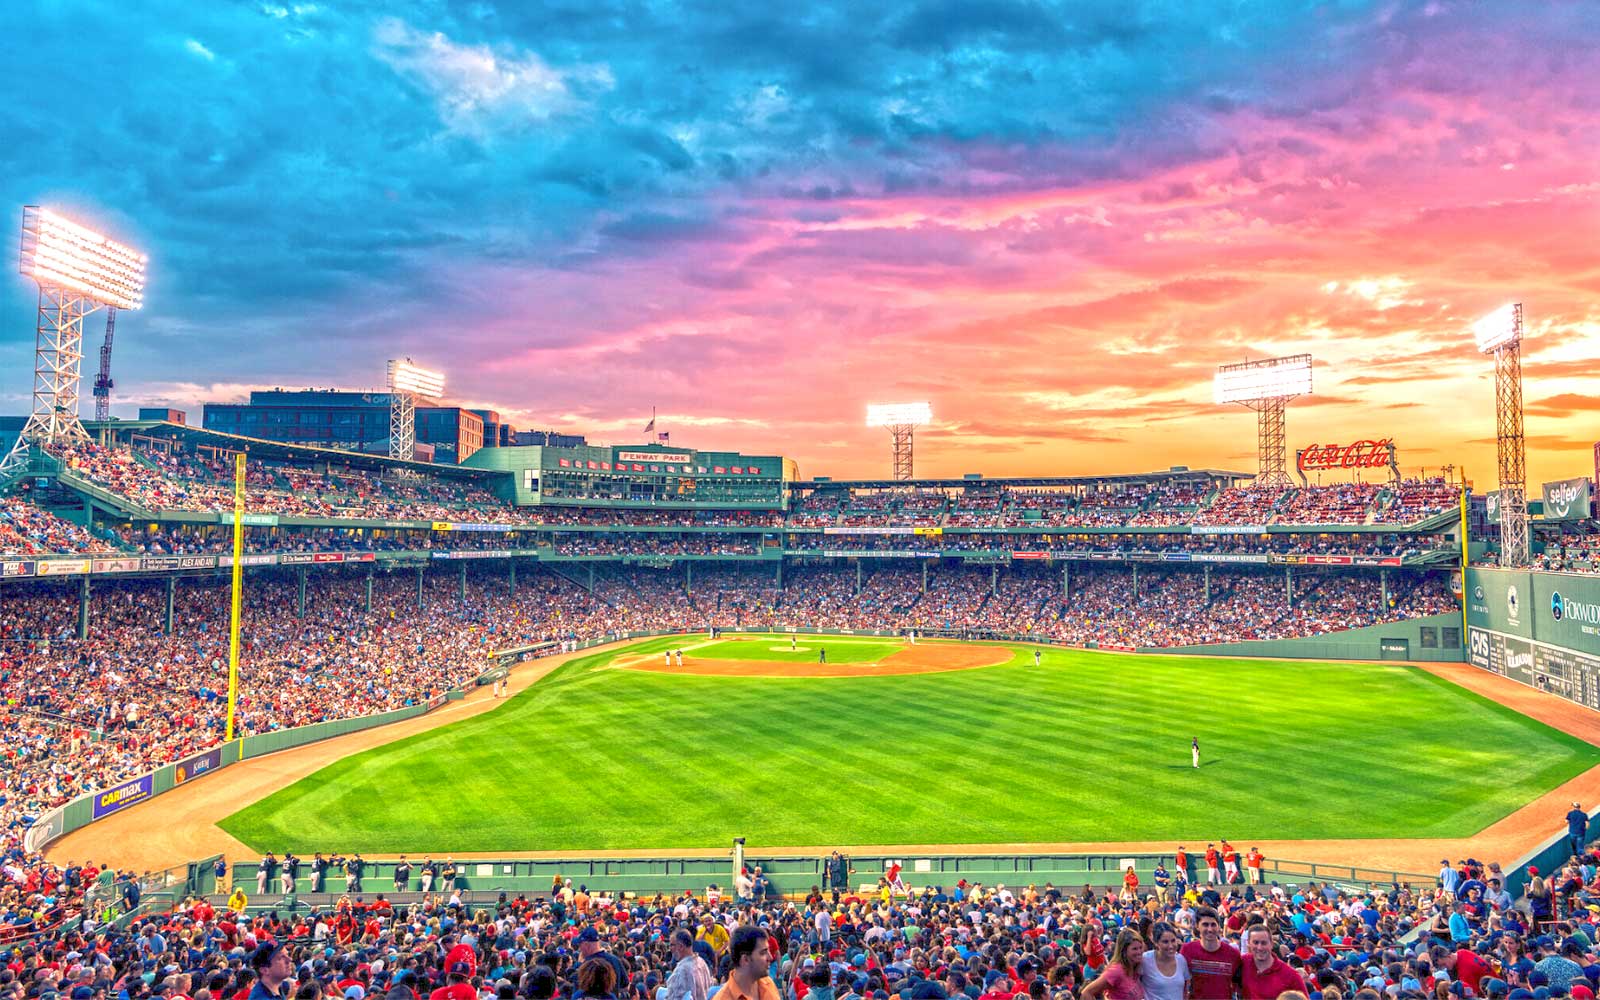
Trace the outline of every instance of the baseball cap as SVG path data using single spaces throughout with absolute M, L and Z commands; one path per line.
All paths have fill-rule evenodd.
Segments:
M 597 942 L 600 940 L 598 932 L 593 926 L 586 926 L 579 934 L 577 939 L 580 943 L 587 942 Z
M 348 1000 L 364 1000 L 365 994 L 364 988 L 358 985 L 353 985 L 344 990 L 344 997 Z
M 254 969 L 261 969 L 270 963 L 277 952 L 286 946 L 280 942 L 267 942 L 257 947 L 250 957 L 250 966 Z

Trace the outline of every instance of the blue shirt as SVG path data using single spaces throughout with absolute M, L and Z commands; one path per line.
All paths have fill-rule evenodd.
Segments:
M 1467 942 L 1471 937 L 1470 926 L 1463 913 L 1455 912 L 1449 919 L 1449 926 L 1452 942 L 1459 944 Z

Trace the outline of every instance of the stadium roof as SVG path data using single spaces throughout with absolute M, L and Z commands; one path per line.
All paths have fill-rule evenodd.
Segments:
M 158 433 L 164 436 L 203 446 L 246 451 L 252 455 L 274 459 L 305 462 L 320 461 L 335 462 L 346 467 L 377 470 L 403 468 L 432 476 L 487 481 L 511 474 L 504 471 L 449 464 L 399 460 L 376 454 L 271 441 L 156 420 L 132 420 L 114 419 L 106 422 L 84 421 L 84 427 L 93 436 L 102 428 L 110 432 Z
M 1222 470 L 1175 467 L 1162 472 L 1060 477 L 1013 477 L 987 478 L 980 475 L 971 475 L 955 478 L 897 480 L 888 479 L 837 480 L 824 477 L 791 481 L 787 485 L 790 490 L 835 487 L 858 489 L 921 488 L 930 489 L 948 489 L 987 485 L 1003 487 L 1048 487 L 1128 485 L 1167 481 L 1247 480 L 1256 478 L 1254 473 Z

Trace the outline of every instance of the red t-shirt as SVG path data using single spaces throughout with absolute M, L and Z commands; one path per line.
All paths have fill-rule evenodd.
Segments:
M 1208 868 L 1216 868 L 1218 865 L 1218 860 L 1219 856 L 1217 850 L 1213 848 L 1208 848 L 1205 854 L 1206 861 Z
M 435 990 L 429 995 L 429 1000 L 477 1000 L 477 993 L 470 983 L 460 982 L 448 985 Z
M 1245 1000 L 1275 1000 L 1281 993 L 1292 991 L 1305 993 L 1305 980 L 1287 963 L 1275 957 L 1265 972 L 1257 972 L 1253 958 L 1245 957 L 1242 962 L 1241 977 L 1241 997 Z
M 1456 954 L 1456 962 L 1454 971 L 1457 978 L 1467 985 L 1474 993 L 1478 993 L 1480 980 L 1491 972 L 1490 968 L 1473 952 L 1467 949 L 1460 949 Z
M 1199 940 L 1191 940 L 1183 945 L 1180 951 L 1188 964 L 1192 979 L 1192 1000 L 1232 1000 L 1234 986 L 1242 961 L 1239 951 L 1225 940 L 1215 952 L 1208 952 Z
M 1111 1000 L 1145 1000 L 1145 991 L 1140 978 L 1136 975 L 1131 975 L 1119 964 L 1111 963 L 1102 975 L 1106 982 L 1105 996 Z

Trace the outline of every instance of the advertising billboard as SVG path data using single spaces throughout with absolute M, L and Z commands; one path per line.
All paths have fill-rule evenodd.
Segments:
M 153 775 L 148 774 L 141 777 L 95 793 L 91 803 L 93 819 L 97 820 L 105 816 L 149 798 L 153 795 Z
M 1528 572 L 1473 568 L 1468 571 L 1465 582 L 1469 626 L 1468 659 L 1473 665 L 1600 710 L 1600 577 L 1564 573 Z
M 1539 618 L 1534 637 L 1557 645 L 1600 653 L 1600 577 L 1553 573 L 1533 573 L 1533 598 Z
M 1543 519 L 1549 521 L 1570 521 L 1585 520 L 1590 517 L 1592 505 L 1592 483 L 1588 478 L 1580 478 L 1543 483 Z
M 221 767 L 222 761 L 222 750 L 217 748 L 179 762 L 175 767 L 174 780 L 175 785 L 181 785 Z
M 1533 608 L 1534 594 L 1530 574 L 1524 571 L 1475 568 L 1470 570 L 1466 581 L 1468 625 L 1533 639 Z

